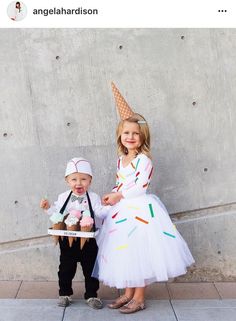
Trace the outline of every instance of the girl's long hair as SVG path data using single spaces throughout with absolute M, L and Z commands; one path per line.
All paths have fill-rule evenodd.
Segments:
M 137 154 L 143 153 L 144 154 L 150 158 L 151 158 L 150 149 L 150 134 L 149 127 L 145 119 L 141 114 L 135 113 L 135 114 L 128 118 L 129 119 L 121 120 L 119 123 L 116 131 L 117 143 L 117 152 L 119 156 L 128 154 L 128 151 L 126 147 L 122 145 L 121 140 L 121 136 L 123 128 L 124 123 L 126 122 L 137 123 L 139 127 L 140 133 L 140 140 L 141 144 L 138 148 L 137 150 Z M 139 121 L 144 121 L 144 123 L 139 123 Z

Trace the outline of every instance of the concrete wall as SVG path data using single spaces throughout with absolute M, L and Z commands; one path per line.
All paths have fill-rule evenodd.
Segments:
M 0 216 L 1 220 L 0 237 L 0 279 L 53 280 L 57 278 L 58 250 L 47 235 L 48 219 L 38 207 L 40 197 L 47 195 L 52 202 L 58 194 L 66 189 L 63 176 L 66 161 L 75 156 L 84 156 L 91 160 L 94 170 L 93 190 L 102 195 L 114 186 L 116 153 L 115 138 L 115 128 L 118 121 L 109 81 L 114 81 L 134 110 L 145 115 L 151 127 L 153 160 L 156 169 L 150 190 L 162 199 L 189 245 L 196 260 L 196 265 L 184 279 L 199 280 L 236 280 L 236 255 L 235 251 L 236 227 L 236 173 L 235 169 L 236 149 L 236 29 L 34 29 L 0 29 L 0 36 L 0 143 L 1 197 Z M 80 271 L 77 277 L 81 278 Z

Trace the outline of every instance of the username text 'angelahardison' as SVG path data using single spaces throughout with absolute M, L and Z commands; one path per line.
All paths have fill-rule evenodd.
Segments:
M 52 15 L 98 15 L 98 9 L 94 8 L 87 8 L 79 7 L 75 9 L 67 8 L 62 8 L 64 7 L 59 8 L 53 7 L 55 8 L 45 9 L 33 9 L 33 14 L 36 15 L 41 15 L 45 16 Z

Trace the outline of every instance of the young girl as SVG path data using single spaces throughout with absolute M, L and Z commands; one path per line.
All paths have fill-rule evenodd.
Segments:
M 157 196 L 146 193 L 152 176 L 153 170 L 150 152 L 150 136 L 147 122 L 141 115 L 128 112 L 128 116 L 123 117 L 117 128 L 117 141 L 119 158 L 117 165 L 117 182 L 111 193 L 104 195 L 103 202 L 107 205 L 112 205 L 109 213 L 105 220 L 98 239 L 99 252 L 97 260 L 98 266 L 97 270 L 98 278 L 110 287 L 125 288 L 124 294 L 108 305 L 109 308 L 118 309 L 122 313 L 132 313 L 145 309 L 145 287 L 154 282 L 167 280 L 186 273 L 186 267 L 191 265 L 194 261 L 187 245 L 171 221 L 165 208 Z

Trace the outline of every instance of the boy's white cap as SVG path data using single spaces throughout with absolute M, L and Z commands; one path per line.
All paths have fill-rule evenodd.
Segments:
M 65 173 L 65 177 L 69 175 L 70 174 L 78 172 L 78 173 L 82 173 L 90 175 L 92 178 L 92 171 L 90 163 L 85 159 L 80 157 L 78 158 L 74 158 L 70 160 L 67 164 Z

